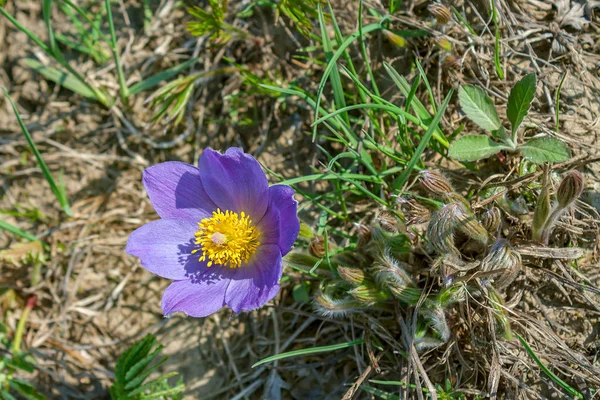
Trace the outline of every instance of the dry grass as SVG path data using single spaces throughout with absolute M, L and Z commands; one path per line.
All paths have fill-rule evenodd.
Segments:
M 205 399 L 295 398 L 300 399 L 369 398 L 357 387 L 370 379 L 397 380 L 430 389 L 451 375 L 457 380 L 450 382 L 470 399 L 479 394 L 507 399 L 564 397 L 516 342 L 494 337 L 490 307 L 473 298 L 452 310 L 453 337 L 446 347 L 418 354 L 413 346 L 403 358 L 412 314 L 398 308 L 393 322 L 364 313 L 345 320 L 332 320 L 314 315 L 311 305 L 292 301 L 292 284 L 286 284 L 275 303 L 251 314 L 232 315 L 229 311 L 201 320 L 161 317 L 159 298 L 168 282 L 150 275 L 123 251 L 130 231 L 156 217 L 141 184 L 141 172 L 146 166 L 169 159 L 194 163 L 203 147 L 241 146 L 274 171 L 289 178 L 307 173 L 318 164 L 319 152 L 307 133 L 313 111 L 298 99 L 281 102 L 260 93 L 239 96 L 249 90 L 239 73 L 218 74 L 195 88 L 181 127 L 149 126 L 151 114 L 139 95 L 126 113 L 115 106 L 108 110 L 47 82 L 23 65 L 23 57 L 37 53 L 23 33 L 0 21 L 0 85 L 8 89 L 52 171 L 63 170 L 74 217 L 63 218 L 6 103 L 0 110 L 0 177 L 0 210 L 15 210 L 18 205 L 44 214 L 35 219 L 1 216 L 22 229 L 39 235 L 51 247 L 38 286 L 30 287 L 28 264 L 2 263 L 0 282 L 7 290 L 0 299 L 3 321 L 14 330 L 28 293 L 39 297 L 23 342 L 39 362 L 33 379 L 50 398 L 105 398 L 117 356 L 135 339 L 155 332 L 170 358 L 165 369 L 182 373 L 190 398 Z M 384 82 L 383 60 L 405 73 L 413 53 L 417 53 L 439 103 L 451 87 L 469 83 L 485 88 L 500 110 L 505 106 L 509 89 L 518 78 L 534 70 L 541 81 L 530 119 L 531 126 L 566 141 L 579 156 L 563 169 L 576 165 L 586 172 L 590 191 L 586 201 L 598 209 L 600 182 L 598 165 L 600 122 L 600 19 L 591 2 L 581 12 L 593 21 L 578 28 L 562 14 L 553 13 L 550 4 L 533 0 L 514 2 L 499 0 L 497 4 L 501 36 L 500 61 L 507 79 L 497 79 L 494 66 L 494 24 L 490 22 L 487 2 L 456 2 L 455 7 L 466 12 L 472 27 L 486 27 L 488 34 L 475 38 L 455 19 L 444 28 L 432 25 L 425 2 L 409 2 L 404 10 L 391 18 L 393 29 L 421 29 L 447 37 L 452 44 L 453 67 L 430 39 L 414 38 L 407 49 L 393 48 L 382 35 L 371 37 L 369 49 L 377 76 Z M 599 345 L 600 302 L 598 289 L 596 209 L 582 202 L 581 211 L 588 218 L 576 220 L 560 231 L 591 251 L 575 270 L 562 260 L 529 257 L 519 279 L 510 290 L 505 303 L 514 328 L 533 346 L 537 355 L 572 383 L 600 389 Z M 322 67 L 314 62 L 294 60 L 297 49 L 308 44 L 285 19 L 259 8 L 251 19 L 233 21 L 259 39 L 234 41 L 220 48 L 203 38 L 193 38 L 183 29 L 187 15 L 170 0 L 155 5 L 156 19 L 148 32 L 141 31 L 139 4 L 123 1 L 117 14 L 122 58 L 129 77 L 137 79 L 170 67 L 191 56 L 202 55 L 195 71 L 210 71 L 224 66 L 224 56 L 249 68 L 254 74 L 283 83 L 298 80 L 305 89 L 315 94 Z M 270 355 L 294 349 L 351 341 L 365 335 L 376 337 L 384 351 L 370 345 L 329 354 L 282 361 L 250 369 L 251 364 Z M 514 168 L 510 174 L 478 176 L 445 163 L 462 185 L 501 184 L 513 189 L 532 176 L 517 179 Z M 38 2 L 9 2 L 9 12 L 43 37 L 44 27 Z M 115 65 L 99 68 L 87 60 L 82 69 L 92 80 L 106 85 L 117 94 Z M 355 30 L 357 7 L 335 4 L 336 18 L 347 32 Z M 465 121 L 454 104 L 443 119 L 444 131 L 451 132 Z M 560 96 L 560 132 L 554 132 L 556 91 L 564 71 L 568 74 Z M 15 238 L 0 231 L 0 249 L 14 249 Z M 402 399 L 424 396 L 422 391 L 399 391 Z M 384 11 L 383 2 L 368 0 L 365 5 Z M 306 209 L 301 216 L 310 223 L 314 216 Z M 290 272 L 291 281 L 306 279 Z M 499 170 L 492 163 L 484 171 Z M 255 122 L 246 126 L 245 116 Z M 57 24 L 57 31 L 70 29 Z

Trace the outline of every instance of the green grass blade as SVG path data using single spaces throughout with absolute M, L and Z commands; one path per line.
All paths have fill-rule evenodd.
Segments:
M 24 231 L 13 225 L 0 219 L 0 229 L 7 231 L 13 234 L 24 238 L 30 241 L 37 241 L 38 239 L 37 237 L 29 233 Z
M 378 96 L 381 96 L 379 89 L 377 85 L 376 80 L 371 67 L 366 48 L 363 32 L 363 20 L 362 16 L 363 12 L 363 0 L 360 0 L 359 4 L 358 25 L 359 41 L 361 50 L 364 60 L 368 75 L 369 76 L 374 93 Z
M 188 68 L 194 64 L 199 60 L 199 57 L 195 57 L 169 69 L 163 71 L 147 78 L 142 81 L 135 84 L 130 87 L 128 91 L 130 95 L 134 95 L 147 90 L 151 89 L 159 84 L 160 82 L 165 81 L 177 75 L 184 70 Z
M 346 103 L 345 104 L 344 92 L 338 68 L 333 68 L 331 75 L 331 83 L 333 91 L 335 104 L 336 108 L 339 109 L 345 107 Z M 318 14 L 323 46 L 327 63 L 331 62 L 333 55 L 333 48 L 329 36 L 327 32 L 326 25 L 321 5 L 319 3 L 318 8 Z M 349 122 L 347 113 L 343 113 L 342 117 L 347 123 Z
M 463 15 L 453 6 L 451 8 L 454 14 L 457 18 L 469 31 L 469 32 L 475 36 L 479 36 L 473 29 Z
M 399 396 L 367 385 L 361 385 L 360 388 L 368 393 L 369 393 L 379 398 L 386 400 L 400 400 Z
M 86 85 L 70 73 L 62 71 L 53 67 L 45 66 L 36 60 L 27 58 L 29 59 L 25 59 L 25 64 L 39 73 L 47 79 L 56 83 L 78 94 L 90 99 L 97 100 L 96 94 Z
M 585 397 L 579 392 L 573 388 L 557 376 L 548 368 L 534 352 L 525 340 L 519 335 L 515 334 L 529 355 L 536 363 L 541 370 L 555 383 L 561 387 L 571 395 L 582 400 Z
M 43 15 L 47 30 L 49 39 L 50 49 L 55 56 L 58 56 L 60 53 L 57 47 L 55 38 L 51 23 L 52 0 L 43 0 Z
M 128 88 L 125 79 L 123 69 L 118 50 L 114 24 L 110 2 L 110 0 L 105 0 L 105 4 L 108 22 L 110 33 L 110 45 L 117 71 L 121 97 L 124 103 L 127 101 L 128 93 Z
M 409 113 L 398 107 L 394 106 L 384 105 L 386 104 L 366 103 L 368 104 L 357 104 L 344 107 L 328 114 L 316 120 L 312 125 L 316 125 L 328 120 L 333 117 L 345 112 L 358 109 L 381 109 L 397 115 L 401 115 L 410 121 L 421 126 L 423 126 L 420 120 Z
M 500 56 L 500 29 L 498 21 L 498 15 L 495 0 L 491 0 L 492 6 L 492 18 L 494 22 L 495 28 L 495 35 L 494 58 L 494 62 L 497 75 L 500 79 L 504 79 L 505 75 L 501 65 Z
M 344 52 L 355 40 L 361 36 L 359 32 L 355 32 L 355 33 L 347 37 L 341 44 L 329 61 L 321 79 L 316 97 L 316 101 L 315 110 L 319 110 L 321 99 L 327 81 L 334 68 L 337 72 L 337 61 Z M 364 27 L 362 31 L 362 35 L 379 30 L 384 28 L 379 24 L 371 24 Z M 316 139 L 317 124 L 313 129 L 313 141 Z M 315 119 L 319 116 L 317 111 Z
M 415 60 L 420 76 L 426 87 L 428 95 L 430 100 L 432 111 L 435 115 L 436 111 L 435 99 L 434 96 L 433 91 L 427 78 L 426 73 L 425 71 L 417 59 L 417 60 Z
M 297 350 L 292 351 L 271 356 L 264 359 L 252 365 L 252 369 L 256 367 L 263 364 L 282 359 L 299 356 L 322 353 L 343 349 L 352 347 L 358 345 L 365 343 L 364 339 L 360 339 L 355 341 L 326 346 Z
M 421 140 L 416 150 L 403 173 L 393 182 L 392 187 L 395 190 L 403 186 L 419 160 L 422 153 L 425 149 L 438 126 L 439 123 L 444 113 L 453 94 L 454 90 L 451 89 L 445 99 Z
M 70 217 L 72 215 L 68 200 L 64 192 L 60 190 L 53 178 L 48 168 L 36 146 L 28 130 L 22 120 L 16 106 L 8 94 L 5 89 L 3 89 L 4 95 L 8 100 L 14 112 L 23 133 L 41 169 L 44 176 L 48 182 L 52 191 L 66 215 Z
M 403 94 L 404 96 L 409 97 L 411 90 L 411 86 L 406 79 L 402 76 L 390 65 L 384 62 L 384 67 L 394 82 Z M 414 97 L 409 104 L 418 117 L 427 125 L 429 125 L 432 117 L 430 113 L 418 98 Z M 434 132 L 433 136 L 440 144 L 446 148 L 450 146 L 441 129 L 437 128 Z
M 43 50 L 50 55 L 52 55 L 51 49 L 38 37 L 32 32 L 20 23 L 2 7 L 0 7 L 0 13 L 12 23 L 18 29 L 24 33 L 38 46 Z

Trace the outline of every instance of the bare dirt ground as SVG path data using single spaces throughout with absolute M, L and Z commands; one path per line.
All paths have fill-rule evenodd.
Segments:
M 49 398 L 105 399 L 117 356 L 134 340 L 149 332 L 156 333 L 169 359 L 165 369 L 181 373 L 191 399 L 271 398 L 316 399 L 340 399 L 369 365 L 369 355 L 350 348 L 325 358 L 303 357 L 288 363 L 249 368 L 255 362 L 270 355 L 293 349 L 354 340 L 363 329 L 362 321 L 335 321 L 313 315 L 311 305 L 292 302 L 291 285 L 286 285 L 274 303 L 258 311 L 237 316 L 226 310 L 207 319 L 162 318 L 159 299 L 168 282 L 143 271 L 136 259 L 123 253 L 129 232 L 156 217 L 141 184 L 141 172 L 147 166 L 169 159 L 195 163 L 202 148 L 241 146 L 271 170 L 287 178 L 309 173 L 312 166 L 320 168 L 318 151 L 309 134 L 313 111 L 299 99 L 278 100 L 250 89 L 239 72 L 225 73 L 206 79 L 196 86 L 181 127 L 148 126 L 152 114 L 144 103 L 147 93 L 134 98 L 129 108 L 106 109 L 48 81 L 23 64 L 26 56 L 48 61 L 26 36 L 3 19 L 0 23 L 0 85 L 10 92 L 52 172 L 63 174 L 74 217 L 66 219 L 58 207 L 6 101 L 0 106 L 0 210 L 40 211 L 36 217 L 1 215 L 3 219 L 43 238 L 51 247 L 39 285 L 30 288 L 28 264 L 0 261 L 1 313 L 4 323 L 15 329 L 27 294 L 36 293 L 39 301 L 30 318 L 23 345 L 39 360 L 33 380 Z M 555 97 L 563 72 L 567 72 L 559 101 L 560 129 L 556 136 L 570 144 L 574 155 L 600 156 L 600 12 L 597 2 L 560 0 L 555 4 L 533 0 L 498 1 L 502 40 L 501 65 L 507 76 L 504 81 L 495 76 L 493 27 L 486 2 L 457 1 L 451 5 L 466 12 L 473 27 L 487 26 L 487 35 L 468 36 L 466 27 L 455 20 L 441 29 L 432 24 L 426 1 L 412 2 L 390 20 L 395 29 L 420 29 L 449 37 L 456 66 L 449 68 L 445 55 L 429 39 L 415 38 L 407 48 L 396 49 L 378 34 L 368 40 L 376 74 L 385 82 L 382 61 L 388 61 L 402 73 L 410 73 L 409 62 L 417 54 L 431 81 L 438 101 L 453 87 L 468 83 L 484 87 L 501 110 L 514 80 L 535 70 L 540 82 L 530 119 L 531 128 L 552 133 L 555 122 Z M 201 56 L 193 71 L 208 71 L 225 65 L 224 56 L 281 85 L 292 81 L 315 94 L 323 65 L 292 58 L 309 42 L 295 31 L 289 21 L 259 7 L 253 18 L 233 20 L 258 40 L 236 40 L 220 48 L 185 31 L 186 13 L 171 0 L 154 4 L 155 17 L 150 32 L 142 31 L 139 1 L 115 3 L 123 61 L 128 78 L 134 80 L 172 66 L 196 54 Z M 590 367 L 587 373 L 568 365 L 560 366 L 589 380 L 598 369 L 600 300 L 597 295 L 576 290 L 534 270 L 525 273 L 539 284 L 536 292 L 522 291 L 520 301 L 519 324 L 539 327 L 536 333 L 546 345 L 537 354 L 551 360 L 554 353 L 569 354 L 574 360 L 582 356 Z M 45 29 L 38 2 L 8 2 L 7 10 L 32 31 L 45 38 Z M 75 56 L 72 62 L 92 80 L 106 85 L 113 94 L 119 90 L 113 64 L 99 65 Z M 572 227 L 585 231 L 580 245 L 594 250 L 579 269 L 587 285 L 600 287 L 592 228 L 585 225 Z M 515 358 L 501 374 L 506 386 L 519 387 L 518 373 L 543 387 L 539 373 Z M 587 202 L 600 210 L 600 164 L 582 165 L 587 177 Z M 356 4 L 333 4 L 337 19 L 348 34 L 356 29 Z M 449 134 L 464 120 L 454 100 L 441 126 Z M 513 389 L 522 398 L 556 397 L 556 392 L 536 396 L 531 388 Z M 14 249 L 16 238 L 0 231 L 0 249 Z M 472 373 L 485 375 L 473 382 L 485 382 L 491 365 L 470 365 Z M 311 224 L 313 215 L 304 207 L 299 215 Z M 365 1 L 371 8 L 385 10 L 380 1 Z M 57 31 L 69 32 L 69 25 L 56 23 Z M 395 374 L 384 369 L 375 379 Z M 430 353 L 427 357 L 440 359 L 444 354 Z M 393 100 L 397 95 L 391 90 L 386 95 Z

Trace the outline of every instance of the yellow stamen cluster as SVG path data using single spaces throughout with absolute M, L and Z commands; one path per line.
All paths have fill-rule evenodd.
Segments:
M 199 229 L 195 234 L 195 244 L 202 246 L 192 252 L 203 252 L 199 260 L 204 261 L 208 260 L 207 264 L 209 267 L 215 264 L 227 266 L 231 268 L 237 268 L 241 267 L 242 263 L 247 263 L 252 255 L 255 253 L 259 245 L 260 233 L 252 223 L 248 216 L 243 211 L 239 214 L 229 211 L 223 212 L 218 208 L 210 218 L 206 218 L 198 223 Z

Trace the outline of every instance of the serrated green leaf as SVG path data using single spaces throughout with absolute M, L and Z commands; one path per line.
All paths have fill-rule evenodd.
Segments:
M 510 93 L 507 108 L 507 116 L 511 124 L 513 139 L 524 118 L 528 114 L 536 89 L 536 73 L 530 73 L 515 84 Z
M 491 140 L 489 137 L 480 135 L 468 135 L 455 141 L 450 145 L 449 152 L 450 157 L 460 161 L 474 161 L 490 157 L 504 149 L 511 149 L 509 147 Z
M 527 159 L 534 163 L 539 164 L 546 162 L 554 163 L 567 161 L 570 157 L 570 152 L 567 146 L 562 142 L 556 139 L 548 137 L 543 137 L 530 140 L 525 144 L 519 147 L 519 149 Z
M 467 116 L 471 120 L 482 128 L 490 132 L 500 129 L 501 124 L 494 105 L 492 101 L 483 90 L 473 86 L 462 86 L 459 90 L 458 95 L 461 107 Z

